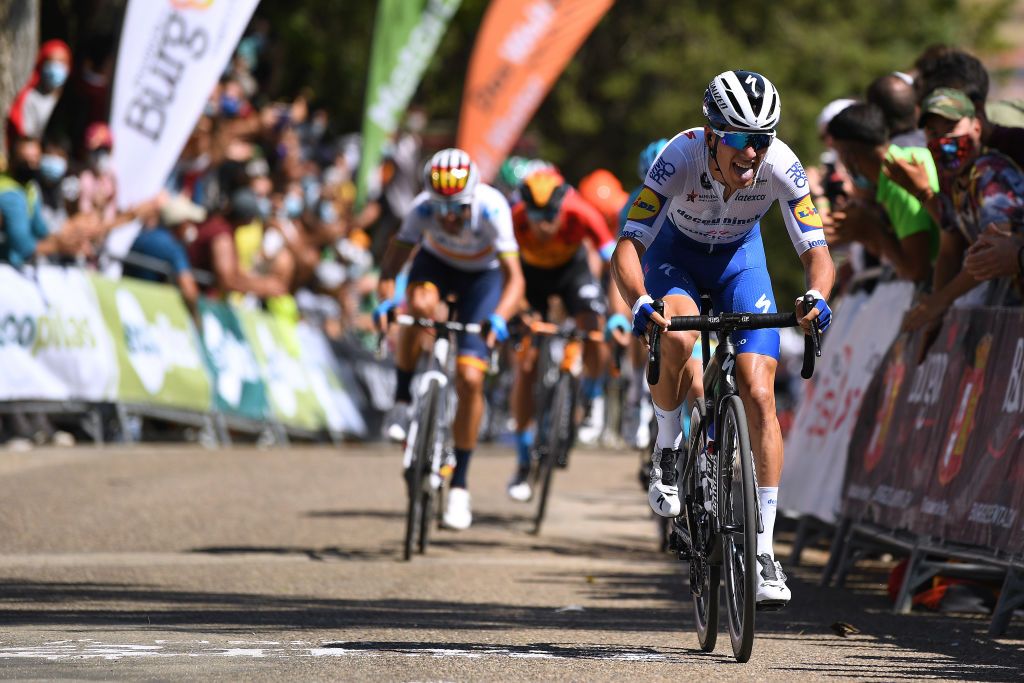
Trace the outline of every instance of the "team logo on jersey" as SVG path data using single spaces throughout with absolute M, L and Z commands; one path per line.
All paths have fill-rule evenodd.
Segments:
M 633 203 L 627 215 L 627 220 L 639 222 L 650 226 L 660 211 L 665 200 L 665 197 L 645 186 L 641 191 L 637 198 Z
M 660 185 L 666 180 L 674 175 L 676 171 L 676 167 L 672 164 L 659 156 L 652 166 L 649 172 L 649 178 Z
M 801 232 L 807 232 L 823 228 L 822 220 L 811 199 L 810 193 L 801 198 L 790 200 L 788 203 L 794 216 L 800 225 Z
M 695 202 L 698 195 L 697 191 L 692 191 L 687 193 L 687 197 L 686 201 L 689 202 Z
M 796 161 L 786 172 L 787 175 L 793 183 L 795 187 L 801 189 L 807 186 L 808 180 L 806 173 L 800 162 Z

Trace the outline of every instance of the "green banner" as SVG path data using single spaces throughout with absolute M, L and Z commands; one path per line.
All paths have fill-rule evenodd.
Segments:
M 275 416 L 283 424 L 309 430 L 319 430 L 325 426 L 325 414 L 302 361 L 295 324 L 282 321 L 265 312 L 240 309 L 234 309 L 257 361 L 268 393 L 269 402 Z
M 366 199 L 371 174 L 376 172 L 385 144 L 397 129 L 399 122 L 419 84 L 423 73 L 461 0 L 380 0 L 374 31 L 362 132 L 362 151 L 357 181 L 357 208 L 361 208 Z
M 232 308 L 227 303 L 200 298 L 199 310 L 202 339 L 208 366 L 213 382 L 213 404 L 220 412 L 253 420 L 264 420 L 269 414 L 266 392 L 259 364 L 244 334 L 241 324 Z
M 211 385 L 193 323 L 177 289 L 171 286 L 128 279 L 113 281 L 94 274 L 90 277 L 105 322 L 113 338 L 119 369 L 118 401 L 127 403 L 157 405 L 200 412 L 207 412 L 211 406 Z

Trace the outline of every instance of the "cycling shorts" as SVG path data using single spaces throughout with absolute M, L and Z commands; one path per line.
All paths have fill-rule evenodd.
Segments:
M 646 290 L 651 297 L 659 299 L 669 295 L 686 295 L 699 306 L 701 293 L 710 293 L 715 312 L 776 313 L 777 308 L 758 224 L 742 238 L 733 244 L 709 245 L 695 241 L 669 226 L 661 230 L 642 259 Z M 736 331 L 732 336 L 738 353 L 756 353 L 779 359 L 780 337 L 777 329 Z
M 427 251 L 420 249 L 413 261 L 408 277 L 409 287 L 427 284 L 434 286 L 443 300 L 450 294 L 455 293 L 455 320 L 466 323 L 483 323 L 498 306 L 504 286 L 504 277 L 500 268 L 496 268 L 479 271 L 464 271 L 454 268 Z M 457 342 L 459 356 L 471 356 L 487 363 L 490 354 L 484 339 L 480 334 L 458 333 Z
M 548 315 L 548 301 L 550 296 L 555 295 L 563 301 L 568 314 L 572 316 L 589 312 L 604 316 L 607 309 L 605 295 L 599 282 L 590 269 L 585 248 L 580 248 L 568 263 L 554 268 L 541 268 L 532 266 L 521 260 L 522 271 L 526 282 L 526 297 L 529 305 L 546 319 Z

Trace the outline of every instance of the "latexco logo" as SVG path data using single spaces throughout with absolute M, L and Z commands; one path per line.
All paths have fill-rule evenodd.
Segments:
M 95 348 L 97 343 L 88 318 L 66 315 L 57 308 L 43 315 L 19 315 L 10 313 L 0 319 L 0 348 L 11 346 L 18 346 L 36 355 L 42 351 L 59 350 L 70 351 Z
M 188 330 L 174 327 L 165 314 L 157 312 L 154 323 L 149 322 L 135 295 L 121 288 L 115 295 L 117 310 L 121 320 L 130 363 L 146 391 L 155 396 L 163 387 L 166 373 L 177 368 L 198 369 L 201 364 Z

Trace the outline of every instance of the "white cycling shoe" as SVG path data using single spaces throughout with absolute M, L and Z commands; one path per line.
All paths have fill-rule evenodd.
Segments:
M 472 525 L 471 496 L 465 488 L 452 488 L 448 491 L 446 508 L 443 517 L 443 524 L 448 528 L 456 530 L 466 530 Z
M 577 431 L 577 439 L 582 445 L 591 446 L 595 446 L 599 444 L 604 429 L 605 415 L 605 400 L 603 395 L 593 399 L 586 414 Z
M 767 554 L 761 554 L 757 556 L 760 579 L 757 586 L 756 601 L 758 609 L 780 609 L 786 606 L 791 599 L 791 592 L 786 583 L 787 578 L 781 567 L 780 563 Z
M 397 443 L 405 442 L 407 437 L 412 417 L 412 410 L 410 404 L 396 402 L 388 414 L 385 420 L 385 434 L 390 441 Z
M 681 503 L 675 483 L 676 474 L 675 467 L 677 452 L 672 449 L 655 449 L 652 458 L 652 464 L 648 496 L 648 501 L 651 508 L 659 516 L 672 518 L 678 516 L 681 511 Z
M 507 488 L 507 495 L 513 500 L 519 502 L 528 502 L 532 497 L 532 490 L 528 480 L 530 471 L 529 467 L 517 469 L 516 473 L 510 481 Z

